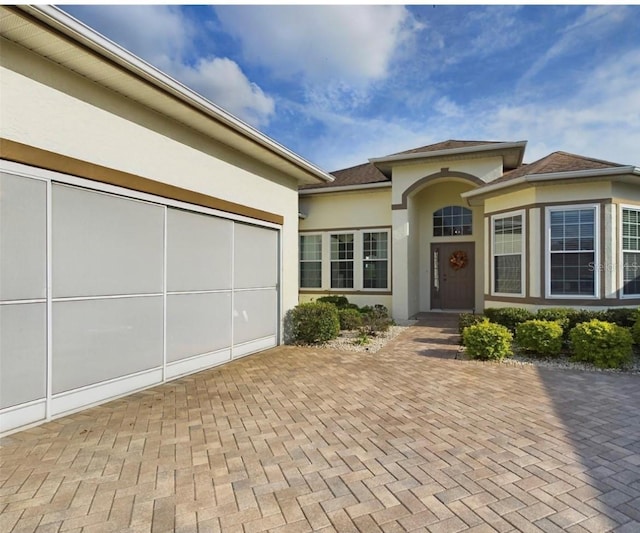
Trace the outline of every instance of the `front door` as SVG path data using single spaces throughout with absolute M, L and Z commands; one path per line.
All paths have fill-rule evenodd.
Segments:
M 475 247 L 473 242 L 463 242 L 459 243 L 431 243 L 431 309 L 469 310 L 475 308 L 475 279 L 474 256 Z

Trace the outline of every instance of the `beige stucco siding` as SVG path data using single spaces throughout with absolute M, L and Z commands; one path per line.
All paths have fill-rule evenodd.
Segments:
M 444 167 L 453 172 L 458 172 L 472 175 L 487 183 L 499 177 L 502 173 L 502 157 L 494 157 L 492 158 L 482 158 L 467 160 L 439 162 L 421 163 L 399 166 L 393 169 L 393 203 L 397 204 L 401 203 L 403 193 L 418 180 L 431 175 L 440 173 Z
M 298 205 L 297 184 L 294 179 L 285 176 L 251 158 L 214 141 L 202 134 L 118 94 L 95 84 L 10 42 L 2 41 L 2 97 L 0 101 L 0 136 L 20 143 L 197 192 L 231 202 L 281 215 L 285 219 L 282 230 L 283 308 L 288 309 L 297 303 L 297 231 Z
M 336 229 L 351 229 L 386 226 L 391 226 L 391 187 L 381 189 L 337 192 L 310 195 L 301 195 L 299 208 L 304 217 L 300 222 L 300 231 Z

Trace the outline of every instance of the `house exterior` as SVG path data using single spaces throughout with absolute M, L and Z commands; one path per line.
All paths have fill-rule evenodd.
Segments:
M 360 305 L 386 304 L 396 320 L 406 320 L 420 312 L 441 310 L 481 312 L 486 307 L 518 306 L 532 308 L 570 306 L 585 308 L 640 306 L 640 168 L 557 151 L 531 164 L 523 164 L 526 142 L 448 141 L 372 159 L 361 165 L 334 172 L 334 182 L 300 187 L 300 301 L 308 301 L 327 294 L 339 294 Z
M 5 433 L 280 344 L 283 315 L 298 302 L 298 186 L 329 181 L 333 178 L 54 7 L 0 6 L 0 117 L 0 433 Z

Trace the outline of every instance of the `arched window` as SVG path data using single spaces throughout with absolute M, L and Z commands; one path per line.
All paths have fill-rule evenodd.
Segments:
M 472 210 L 461 206 L 446 206 L 434 212 L 433 219 L 433 236 L 449 236 L 472 235 Z

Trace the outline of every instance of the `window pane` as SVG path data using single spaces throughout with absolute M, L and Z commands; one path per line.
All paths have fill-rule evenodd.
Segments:
M 519 294 L 522 292 L 521 261 L 521 255 L 512 255 L 496 256 L 494 264 L 494 291 L 497 293 L 508 293 Z
M 468 235 L 472 235 L 472 214 L 471 210 L 462 206 L 448 206 L 435 211 L 433 215 L 433 236 L 447 236 Z
M 300 260 L 311 260 L 320 261 L 322 256 L 322 235 L 302 235 L 300 238 Z
M 594 295 L 595 285 L 594 252 L 584 252 L 582 253 L 551 253 L 551 294 L 556 295 Z
M 635 252 L 625 252 L 623 255 L 623 273 L 624 277 L 623 292 L 625 295 L 640 294 L 640 253 Z
M 387 259 L 387 232 L 377 232 L 375 233 L 364 233 L 363 248 L 363 259 Z
M 353 279 L 353 261 L 333 261 L 331 264 L 331 288 L 354 288 Z
M 335 235 L 331 235 L 331 260 L 340 260 L 353 259 L 353 254 L 354 238 L 353 234 L 339 234 Z
M 305 288 L 321 288 L 321 262 L 300 262 L 300 287 Z
M 365 261 L 363 264 L 363 288 L 383 289 L 387 288 L 387 261 Z

